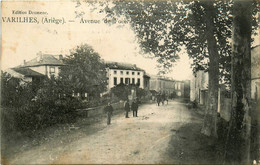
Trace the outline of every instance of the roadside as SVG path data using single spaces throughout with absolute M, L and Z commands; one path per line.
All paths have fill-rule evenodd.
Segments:
M 22 132 L 13 132 L 7 135 L 1 135 L 1 151 L 2 161 L 7 162 L 18 154 L 41 146 L 45 146 L 46 150 L 53 147 L 57 147 L 62 144 L 68 144 L 72 142 L 76 141 L 86 135 L 90 135 L 105 128 L 106 128 L 106 114 L 102 113 L 90 117 L 78 116 L 77 121 L 74 123 L 68 124 L 70 123 L 64 124 L 57 124 L 42 130 L 40 130 L 33 132 L 29 131 L 21 133 Z M 122 109 L 116 109 L 114 113 L 113 117 L 118 116 L 122 116 L 125 110 Z

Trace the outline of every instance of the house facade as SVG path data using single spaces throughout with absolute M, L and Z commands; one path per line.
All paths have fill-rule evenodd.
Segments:
M 17 67 L 20 68 L 28 68 L 34 71 L 44 75 L 48 77 L 49 79 L 52 75 L 56 77 L 58 76 L 60 71 L 59 68 L 59 67 L 64 65 L 62 61 L 62 55 L 58 55 L 44 54 L 40 52 L 37 55 L 37 57 L 29 61 L 24 61 L 24 64 L 20 66 Z
M 139 84 L 139 87 L 143 89 L 149 89 L 149 81 L 150 77 L 147 75 L 143 69 L 139 68 L 135 65 L 126 63 L 110 62 L 105 62 L 106 66 L 106 70 L 107 84 L 108 84 L 107 89 L 109 90 L 115 86 L 121 83 L 124 84 Z
M 64 65 L 62 61 L 62 55 L 58 55 L 42 54 L 40 51 L 37 55 L 37 57 L 29 61 L 25 61 L 25 59 L 23 64 L 16 67 L 12 68 L 6 70 L 7 72 L 15 77 L 21 78 L 26 81 L 33 81 L 40 78 L 44 77 L 48 77 L 49 78 L 52 76 L 58 77 L 60 71 L 59 67 Z
M 42 54 L 41 52 L 37 54 L 37 57 L 27 62 L 26 63 L 25 59 L 23 64 L 16 67 L 7 69 L 6 72 L 15 77 L 18 78 L 22 79 L 22 82 L 31 82 L 36 85 L 37 84 L 43 79 L 47 77 L 50 78 L 52 75 L 56 77 L 59 75 L 59 67 L 63 65 L 64 65 L 62 61 L 62 55 L 58 55 Z

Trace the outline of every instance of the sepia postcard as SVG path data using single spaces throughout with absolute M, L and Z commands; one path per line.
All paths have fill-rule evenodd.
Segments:
M 1 0 L 1 164 L 149 164 L 260 164 L 259 141 L 259 123 L 260 118 L 259 107 L 260 58 L 259 29 L 259 1 L 238 1 L 234 0 L 216 1 L 142 0 L 106 0 Z

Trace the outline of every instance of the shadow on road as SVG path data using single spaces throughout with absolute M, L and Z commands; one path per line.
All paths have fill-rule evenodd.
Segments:
M 217 145 L 216 139 L 211 138 L 204 135 L 200 133 L 200 131 L 202 127 L 202 122 L 200 123 L 189 123 L 181 127 L 180 129 L 176 130 L 172 129 L 173 134 L 172 135 L 165 154 L 167 162 L 163 162 L 163 163 L 190 164 L 219 164 L 223 163 L 222 159 L 219 156 L 218 151 L 219 153 L 219 148 Z

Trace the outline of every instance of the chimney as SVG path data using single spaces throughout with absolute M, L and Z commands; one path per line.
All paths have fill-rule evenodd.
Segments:
M 42 52 L 40 50 L 37 54 L 37 61 L 39 62 L 42 58 Z
M 62 60 L 63 59 L 63 55 L 59 55 L 59 60 Z

